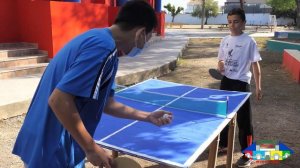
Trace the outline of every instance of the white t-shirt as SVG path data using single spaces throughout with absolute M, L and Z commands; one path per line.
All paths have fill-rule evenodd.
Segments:
M 251 81 L 252 74 L 250 70 L 251 66 L 251 63 L 256 62 L 261 60 L 261 56 L 260 55 L 257 47 L 256 42 L 253 38 L 244 33 L 239 36 L 233 36 L 229 35 L 223 38 L 221 42 L 219 50 L 218 57 L 219 60 L 223 60 L 225 64 L 225 70 L 224 75 L 228 78 L 236 80 L 238 80 L 246 82 L 250 84 L 250 79 Z

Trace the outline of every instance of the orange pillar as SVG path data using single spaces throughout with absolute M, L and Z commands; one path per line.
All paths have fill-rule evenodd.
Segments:
M 157 35 L 164 36 L 165 36 L 165 13 L 163 12 L 158 12 L 156 13 L 158 24 L 156 29 Z

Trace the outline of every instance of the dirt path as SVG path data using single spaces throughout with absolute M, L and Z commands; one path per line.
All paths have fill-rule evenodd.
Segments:
M 300 85 L 291 79 L 290 75 L 281 68 L 281 54 L 271 53 L 266 51 L 261 52 L 263 60 L 261 63 L 262 71 L 262 82 L 264 97 L 262 102 L 258 102 L 252 101 L 253 115 L 253 119 L 255 135 L 255 140 L 279 140 L 289 147 L 294 150 L 295 154 L 291 156 L 288 160 L 283 161 L 278 164 L 256 164 L 251 167 L 257 167 L 297 168 L 300 164 L 299 156 L 300 146 Z M 219 45 L 220 39 L 192 39 L 187 49 L 183 54 L 185 59 L 180 59 L 176 70 L 167 75 L 159 78 L 163 80 L 192 85 L 202 87 L 215 88 L 219 88 L 219 82 L 209 76 L 208 69 L 216 66 L 216 61 L 217 49 Z M 25 116 L 19 116 L 5 120 L 0 120 L 0 168 L 21 168 L 22 164 L 19 159 L 11 154 L 11 150 L 20 127 Z M 193 164 L 192 168 L 203 168 L 207 166 L 207 152 L 205 152 L 196 163 Z M 165 168 L 152 162 L 145 161 L 141 159 L 136 159 L 143 167 L 148 168 Z M 218 168 L 225 167 L 226 156 L 218 156 Z M 239 146 L 236 139 L 236 147 L 234 155 L 234 162 L 240 157 Z M 263 47 L 265 39 L 258 39 L 259 46 Z M 87 163 L 87 168 L 94 167 Z M 255 86 L 251 86 L 253 91 Z

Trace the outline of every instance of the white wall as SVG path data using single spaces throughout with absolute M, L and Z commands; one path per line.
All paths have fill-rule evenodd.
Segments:
M 270 14 L 246 14 L 247 25 L 267 25 L 271 22 L 269 20 Z M 190 24 L 195 24 L 193 25 L 201 24 L 201 19 L 196 17 L 192 17 L 191 14 L 178 14 L 177 16 L 176 14 L 174 21 L 175 23 Z M 227 14 L 220 14 L 216 17 L 212 17 L 208 19 L 208 24 L 227 24 Z M 281 18 L 277 19 L 277 25 L 286 25 L 289 23 L 293 22 L 293 19 L 287 18 Z M 170 14 L 166 14 L 166 22 L 169 23 L 171 22 L 172 18 Z
M 244 3 L 262 3 L 266 4 L 267 0 L 244 0 Z M 238 3 L 241 1 L 239 0 L 228 0 L 225 2 L 234 2 Z

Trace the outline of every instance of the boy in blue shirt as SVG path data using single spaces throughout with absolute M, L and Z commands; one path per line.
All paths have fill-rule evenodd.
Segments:
M 114 92 L 111 88 L 115 77 L 118 65 L 118 58 L 117 51 L 121 51 L 129 56 L 136 56 L 151 37 L 152 31 L 157 24 L 155 13 L 151 6 L 147 2 L 140 0 L 133 0 L 126 3 L 121 9 L 113 25 L 107 28 L 92 29 L 76 37 L 63 47 L 57 54 L 49 64 L 44 73 L 38 86 L 21 129 L 18 136 L 12 153 L 20 156 L 26 167 L 31 168 L 53 168 L 84 167 L 84 157 L 95 166 L 99 166 L 103 165 L 107 168 L 111 168 L 112 164 L 112 157 L 102 148 L 94 142 L 93 137 L 95 129 L 99 122 L 103 111 L 116 117 L 133 119 L 152 123 L 158 126 L 164 125 L 170 123 L 172 119 L 172 114 L 164 111 L 158 111 L 150 113 L 134 109 L 117 102 L 113 98 Z M 163 118 L 164 114 L 168 114 L 169 118 Z

